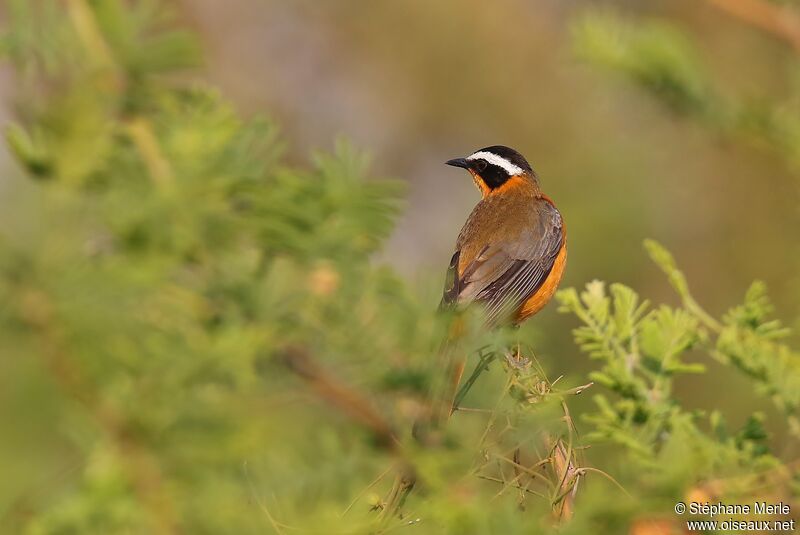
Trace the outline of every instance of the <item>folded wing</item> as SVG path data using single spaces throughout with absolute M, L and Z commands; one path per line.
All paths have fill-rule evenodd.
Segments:
M 553 205 L 548 202 L 541 200 L 532 223 L 514 243 L 486 244 L 477 256 L 464 267 L 462 273 L 458 273 L 461 250 L 454 253 L 448 271 L 442 303 L 443 307 L 479 301 L 485 304 L 488 325 L 494 325 L 512 320 L 521 307 L 544 283 L 551 271 L 564 240 L 564 231 L 561 215 Z

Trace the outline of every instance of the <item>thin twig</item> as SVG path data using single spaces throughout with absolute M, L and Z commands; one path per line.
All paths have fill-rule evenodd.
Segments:
M 85 0 L 67 0 L 67 12 L 78 37 L 82 42 L 89 54 L 92 61 L 103 67 L 115 70 L 116 63 L 113 56 L 111 49 L 97 24 L 94 15 L 90 7 Z
M 396 516 L 399 512 L 405 501 L 416 484 L 417 477 L 414 467 L 408 461 L 401 464 L 396 477 L 395 482 L 386 501 L 386 503 L 381 513 L 381 517 L 386 521 Z
M 359 492 L 347 507 L 340 515 L 342 517 L 346 515 L 364 494 L 382 480 L 394 467 L 394 465 L 390 465 L 389 467 L 376 478 L 372 482 Z
M 307 382 L 320 398 L 330 403 L 370 431 L 376 439 L 379 445 L 398 456 L 399 462 L 395 481 L 380 516 L 386 520 L 395 516 L 416 484 L 416 469 L 403 453 L 400 441 L 391 426 L 364 396 L 334 378 L 314 361 L 310 353 L 304 348 L 294 346 L 283 349 L 281 359 L 288 369 Z
M 502 460 L 523 471 L 529 475 L 534 478 L 539 478 L 543 479 L 547 483 L 552 485 L 552 482 L 543 475 L 535 471 L 534 468 L 550 463 L 551 459 L 547 458 L 535 463 L 531 469 L 523 465 L 517 463 L 511 459 L 499 455 L 495 457 Z
M 269 510 L 259 494 L 256 491 L 249 473 L 247 460 L 243 464 L 244 473 L 247 480 L 250 491 L 260 508 L 264 513 L 277 535 L 284 535 L 284 534 L 280 526 Z
M 461 406 L 457 408 L 457 412 L 476 413 L 487 414 L 491 414 L 494 412 L 490 409 L 470 408 Z
M 307 382 L 316 393 L 324 400 L 329 402 L 372 432 L 380 445 L 392 451 L 398 451 L 400 444 L 398 438 L 391 426 L 364 396 L 337 380 L 316 363 L 308 351 L 304 348 L 294 346 L 284 349 L 281 355 L 281 359 L 286 367 Z
M 510 485 L 524 492 L 535 495 L 541 498 L 546 499 L 547 497 L 540 493 L 534 491 L 526 487 L 516 484 Z M 497 478 L 480 474 L 476 476 L 477 478 L 502 484 L 507 486 L 507 482 Z
M 496 352 L 491 352 L 486 354 L 482 354 L 479 360 L 470 376 L 461 387 L 455 397 L 453 404 L 453 411 L 458 410 L 459 405 L 463 400 L 478 378 L 484 371 L 488 370 L 488 366 L 496 357 Z
M 125 130 L 141 156 L 153 183 L 162 192 L 168 193 L 174 189 L 175 178 L 170 163 L 163 154 L 155 134 L 148 120 L 140 116 L 136 116 L 126 121 Z
M 590 472 L 597 473 L 605 477 L 621 490 L 628 498 L 632 498 L 631 494 L 612 476 L 606 472 L 602 470 L 596 468 L 590 467 L 582 467 L 578 470 L 581 472 Z

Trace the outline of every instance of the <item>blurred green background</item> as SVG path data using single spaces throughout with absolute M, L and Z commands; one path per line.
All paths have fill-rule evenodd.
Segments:
M 301 161 L 308 148 L 329 147 L 336 135 L 344 134 L 373 154 L 377 174 L 402 178 L 410 184 L 409 206 L 382 257 L 410 277 L 443 269 L 459 227 L 478 198 L 469 178 L 442 166 L 442 160 L 497 142 L 516 147 L 528 157 L 568 220 L 571 247 L 566 285 L 579 285 L 591 279 L 622 280 L 659 298 L 666 295 L 665 284 L 640 252 L 642 239 L 654 235 L 670 247 L 687 269 L 702 301 L 718 313 L 756 277 L 766 280 L 783 317 L 797 317 L 797 180 L 786 166 L 756 150 L 747 150 L 666 112 L 656 99 L 575 59 L 569 23 L 593 2 L 436 2 L 367 4 L 360 2 L 225 2 L 199 2 L 185 3 L 185 15 L 201 33 L 208 53 L 208 77 L 247 112 L 265 110 L 276 118 L 291 142 L 293 157 Z M 792 91 L 794 81 L 785 75 L 797 59 L 792 51 L 780 42 L 729 17 L 704 2 L 604 2 L 638 16 L 659 17 L 679 24 L 696 42 L 701 58 L 728 93 L 766 99 Z M 553 310 L 537 321 L 552 323 Z
M 458 230 L 479 196 L 468 176 L 443 165 L 444 161 L 492 144 L 510 145 L 526 155 L 564 216 L 569 235 L 569 262 L 562 286 L 582 287 L 590 280 L 621 281 L 655 302 L 679 303 L 663 275 L 648 259 L 641 242 L 654 237 L 672 251 L 690 282 L 695 296 L 715 318 L 739 302 L 753 279 L 765 280 L 779 319 L 800 328 L 800 185 L 794 124 L 800 98 L 798 51 L 778 36 L 757 28 L 706 1 L 461 0 L 384 2 L 291 0 L 184 0 L 168 3 L 180 25 L 196 33 L 204 61 L 198 68 L 167 76 L 171 82 L 214 85 L 242 118 L 262 114 L 275 122 L 286 151 L 281 166 L 309 167 L 311 150 L 335 151 L 335 140 L 343 136 L 371 157 L 369 174 L 404 181 L 407 193 L 398 222 L 384 246 L 368 256 L 373 266 L 391 265 L 425 309 L 434 310 Z M 11 534 L 78 485 L 87 467 L 103 473 L 103 455 L 85 455 L 80 421 L 63 423 L 65 402 L 41 368 L 28 358 L 25 343 L 8 337 L 0 363 L 0 530 Z M 641 31 L 653 36 L 658 24 L 668 25 L 692 46 L 691 59 L 708 80 L 700 80 L 696 107 L 691 92 L 671 91 L 670 78 L 635 68 L 604 68 L 602 54 L 586 53 L 587 31 L 580 21 L 609 15 L 632 25 L 657 24 Z M 32 182 L 4 145 L 0 152 L 0 210 L 3 234 L 23 243 L 29 235 L 46 235 L 54 242 L 62 228 L 57 215 L 36 212 L 42 182 Z M 754 409 L 776 414 L 767 400 L 750 392 L 745 378 L 711 361 L 706 376 L 690 376 L 676 386 L 676 398 L 689 409 L 723 409 L 734 426 L 742 425 Z M 563 375 L 580 385 L 594 366 L 571 341 L 575 318 L 558 314 L 554 303 L 523 327 L 552 378 Z M 291 430 L 291 421 L 325 422 L 325 416 L 309 416 L 296 407 L 308 402 L 304 394 L 266 393 L 241 400 L 247 415 L 281 414 L 261 423 L 259 432 L 280 434 L 282 442 L 262 472 L 280 473 L 280 457 L 308 439 L 301 424 Z M 28 73 L 5 62 L 0 67 L 0 121 L 33 118 Z M 384 467 L 380 459 L 362 458 L 361 445 L 335 443 L 330 449 L 342 448 L 341 474 L 362 469 L 361 488 Z M 298 483 L 296 474 L 281 474 L 282 489 L 238 473 L 235 486 L 243 499 L 272 498 Z M 787 429 L 775 422 L 767 424 L 774 447 L 783 448 Z M 258 447 L 244 439 L 231 448 L 238 463 Z M 708 110 L 704 99 L 731 103 L 738 116 Z M 15 30 L 11 4 L 0 6 L 3 27 L 13 34 Z M 34 522 L 30 532 L 62 532 Z M 656 44 L 655 60 L 671 61 L 671 48 L 661 56 Z M 252 532 L 271 530 L 261 516 Z M 356 361 L 345 373 L 359 381 Z M 357 481 L 338 494 L 351 498 Z M 336 440 L 322 433 L 311 440 Z M 235 517 L 234 505 L 222 510 Z M 379 357 L 369 369 L 383 367 Z M 779 9 L 795 9 L 790 1 Z
M 224 4 L 203 0 L 183 3 L 183 13 L 203 37 L 209 78 L 245 112 L 264 111 L 277 119 L 291 143 L 291 157 L 301 163 L 309 148 L 329 148 L 337 135 L 344 134 L 372 154 L 374 172 L 409 182 L 408 205 L 381 258 L 417 283 L 438 285 L 459 228 L 479 196 L 468 176 L 443 166 L 442 161 L 490 144 L 505 144 L 521 150 L 539 174 L 546 192 L 556 200 L 566 219 L 571 246 L 563 286 L 580 286 L 593 279 L 624 282 L 657 301 L 676 301 L 664 279 L 643 253 L 642 240 L 654 236 L 673 251 L 693 285 L 699 301 L 717 315 L 736 302 L 754 278 L 766 281 L 780 318 L 800 318 L 800 258 L 797 169 L 755 146 L 738 143 L 673 114 L 652 96 L 582 60 L 575 50 L 572 27 L 588 9 L 616 9 L 631 21 L 652 19 L 674 24 L 696 44 L 698 58 L 725 94 L 755 101 L 789 97 L 797 88 L 797 54 L 780 40 L 722 12 L 709 3 L 690 0 L 595 2 L 570 1 L 428 2 L 282 2 L 233 0 Z M 528 328 L 543 332 L 538 349 L 559 373 L 584 372 L 589 366 L 571 345 L 571 319 L 558 316 L 551 305 Z M 733 385 L 711 390 L 688 384 L 685 393 L 689 405 L 710 408 L 721 406 L 747 407 L 753 402 Z M 720 368 L 721 384 L 737 379 Z

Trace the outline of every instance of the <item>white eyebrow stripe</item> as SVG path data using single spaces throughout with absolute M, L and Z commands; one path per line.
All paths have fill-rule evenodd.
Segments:
M 484 159 L 489 163 L 501 167 L 510 175 L 514 175 L 523 174 L 523 169 L 512 163 L 503 157 L 487 151 L 479 151 L 466 158 L 468 160 Z

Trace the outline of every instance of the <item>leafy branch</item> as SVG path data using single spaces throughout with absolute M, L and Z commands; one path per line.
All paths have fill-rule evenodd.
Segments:
M 683 307 L 673 308 L 663 305 L 651 310 L 648 301 L 642 302 L 633 290 L 619 284 L 611 285 L 609 293 L 603 283 L 594 280 L 580 295 L 575 289 L 562 290 L 558 295 L 561 311 L 574 314 L 584 324 L 574 331 L 576 342 L 592 358 L 602 362 L 601 370 L 591 373 L 591 379 L 618 395 L 614 402 L 604 395 L 594 397 L 600 412 L 586 417 L 595 427 L 594 438 L 614 441 L 639 454 L 642 459 L 652 459 L 671 439 L 672 434 L 680 427 L 700 436 L 698 416 L 683 411 L 673 396 L 673 383 L 682 374 L 704 373 L 706 367 L 700 362 L 687 362 L 683 360 L 691 350 L 703 350 L 711 357 L 742 372 L 756 383 L 757 391 L 770 396 L 791 422 L 795 422 L 800 374 L 798 355 L 776 341 L 788 334 L 778 321 L 768 318 L 772 310 L 762 283 L 755 283 L 747 293 L 744 304 L 733 308 L 719 321 L 711 317 L 697 302 L 690 292 L 686 279 L 669 252 L 656 242 L 648 240 L 645 245 L 653 261 L 662 269 L 681 298 Z M 719 459 L 732 456 L 746 462 L 735 450 L 741 450 L 743 443 L 726 442 L 719 445 L 730 450 Z M 713 428 L 721 426 L 718 413 Z M 752 432 L 751 436 L 762 436 L 764 432 Z M 711 444 L 712 436 L 703 438 Z

